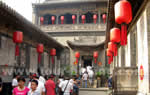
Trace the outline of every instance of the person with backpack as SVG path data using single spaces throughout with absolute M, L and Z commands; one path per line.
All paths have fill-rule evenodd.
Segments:
M 69 77 L 65 77 L 65 80 L 62 82 L 61 83 L 59 86 L 59 87 L 61 90 L 63 95 L 70 95 L 70 93 L 73 89 L 73 84 L 69 81 Z

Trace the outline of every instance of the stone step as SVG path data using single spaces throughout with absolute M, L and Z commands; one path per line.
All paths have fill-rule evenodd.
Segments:
M 108 88 L 80 88 L 79 95 L 109 95 L 110 91 Z

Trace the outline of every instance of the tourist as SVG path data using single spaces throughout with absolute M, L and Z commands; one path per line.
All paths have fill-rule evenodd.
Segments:
M 36 80 L 32 80 L 31 83 L 31 89 L 28 93 L 28 95 L 41 95 L 40 92 L 39 93 L 37 89 L 38 85 L 38 81 Z
M 13 94 L 11 95 L 27 95 L 28 91 L 29 93 L 29 88 L 25 87 L 24 83 L 25 85 L 25 78 L 21 77 L 19 77 L 17 81 L 18 81 L 18 86 L 13 89 Z
M 46 95 L 55 95 L 55 85 L 54 81 L 55 75 L 51 74 L 49 79 L 46 81 L 45 85 L 46 91 Z
M 77 77 L 74 78 L 73 91 L 73 95 L 78 95 L 79 91 L 79 87 L 77 79 Z
M 83 88 L 87 88 L 87 85 L 88 75 L 87 71 L 85 71 L 82 77 L 82 86 Z
M 91 66 L 89 66 L 89 68 L 87 70 L 88 74 L 89 86 L 90 87 L 92 87 L 93 83 L 94 73 L 94 71 L 93 71 Z
M 2 80 L 1 76 L 0 78 L 0 95 L 1 95 L 3 83 Z
M 37 74 L 35 73 L 32 75 L 33 79 L 33 80 L 37 80 L 38 82 L 38 84 L 37 91 L 40 92 L 41 95 L 45 95 L 45 88 L 44 83 L 43 83 L 37 79 L 39 78 Z M 31 83 L 30 84 L 29 82 L 28 87 L 31 91 Z
M 110 74 L 110 76 L 108 80 L 108 86 L 111 90 L 112 86 L 112 74 Z
M 18 81 L 17 81 L 19 77 L 19 75 L 14 75 L 14 79 L 12 81 L 12 87 L 14 88 L 18 86 Z
M 71 82 L 70 84 L 69 77 L 65 77 L 65 79 L 59 86 L 61 89 L 63 93 L 63 95 L 70 95 L 70 91 L 73 90 L 73 86 Z

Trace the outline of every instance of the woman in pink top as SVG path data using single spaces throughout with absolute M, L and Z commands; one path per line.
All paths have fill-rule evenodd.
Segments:
M 21 77 L 19 78 L 18 78 L 17 82 L 18 80 L 18 85 L 15 89 L 14 87 L 13 94 L 11 95 L 27 95 L 28 91 L 29 93 L 29 88 L 28 88 L 24 86 L 25 82 L 25 78 Z

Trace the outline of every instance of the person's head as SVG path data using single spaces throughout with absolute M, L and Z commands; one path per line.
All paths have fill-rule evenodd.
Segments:
M 33 75 L 32 73 L 32 78 L 33 80 L 37 80 L 39 78 L 37 74 L 35 72 Z
M 79 78 L 79 74 L 77 74 L 76 77 Z
M 18 81 L 18 86 L 23 87 L 25 83 L 25 78 L 24 77 L 20 77 L 16 80 Z
M 38 83 L 38 81 L 36 80 L 32 80 L 31 83 L 31 88 L 33 91 L 37 89 Z
M 51 74 L 49 78 L 52 80 L 56 79 L 55 78 L 55 75 L 53 74 Z

